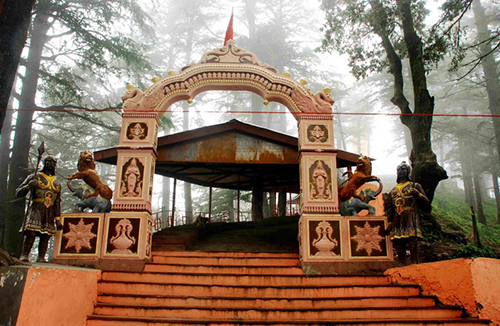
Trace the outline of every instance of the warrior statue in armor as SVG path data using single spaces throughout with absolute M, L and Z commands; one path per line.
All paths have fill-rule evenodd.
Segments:
M 411 259 L 413 263 L 417 262 L 417 244 L 418 238 L 422 238 L 417 207 L 424 209 L 429 208 L 430 204 L 421 185 L 411 181 L 411 168 L 404 160 L 397 168 L 397 185 L 385 196 L 385 210 L 388 217 L 391 239 L 396 249 L 399 262 L 404 263 L 406 259 L 406 248 L 409 244 Z
M 37 262 L 46 262 L 45 257 L 47 250 L 50 237 L 56 234 L 56 229 L 55 222 L 57 225 L 57 229 L 61 229 L 60 217 L 61 185 L 55 178 L 55 171 L 57 160 L 54 156 L 50 155 L 43 160 L 44 168 L 36 174 L 29 175 L 16 191 L 16 197 L 24 197 L 31 191 L 31 201 L 22 226 L 20 232 L 24 232 L 24 241 L 20 261 L 29 261 L 29 254 L 33 245 L 36 236 L 39 236 L 39 252 Z

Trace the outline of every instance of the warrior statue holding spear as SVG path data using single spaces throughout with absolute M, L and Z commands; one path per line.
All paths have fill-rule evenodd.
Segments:
M 397 253 L 398 259 L 401 263 L 405 263 L 406 257 L 406 247 L 409 246 L 411 259 L 412 263 L 418 263 L 418 238 L 422 238 L 422 236 L 417 208 L 426 209 L 431 205 L 421 185 L 412 181 L 411 167 L 404 160 L 397 168 L 397 184 L 388 194 L 384 194 L 384 206 L 386 215 L 388 216 L 390 235 Z
M 55 179 L 55 171 L 57 160 L 54 156 L 48 155 L 43 162 L 44 166 L 40 172 L 38 172 L 38 166 L 41 160 L 44 149 L 44 142 L 38 149 L 38 160 L 35 173 L 28 176 L 16 191 L 16 197 L 23 197 L 30 192 L 30 200 L 24 221 L 20 231 L 24 234 L 24 241 L 20 261 L 29 261 L 29 254 L 33 245 L 36 236 L 39 236 L 39 249 L 37 262 L 46 262 L 45 257 L 47 250 L 50 237 L 56 234 L 56 224 L 58 229 L 62 228 L 60 220 L 61 184 Z

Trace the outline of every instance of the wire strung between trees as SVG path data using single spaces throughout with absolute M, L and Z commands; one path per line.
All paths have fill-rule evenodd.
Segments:
M 431 114 L 427 113 L 399 113 L 377 112 L 333 112 L 331 113 L 311 113 L 315 115 L 340 115 L 363 116 L 410 116 L 433 117 L 456 117 L 479 118 L 500 118 L 500 114 L 457 114 L 435 113 Z M 125 112 L 113 108 L 101 109 L 86 109 L 82 108 L 74 109 L 64 109 L 38 108 L 36 109 L 1 109 L 0 111 L 21 111 L 44 112 L 91 112 L 95 113 L 104 112 L 114 112 L 122 115 Z M 219 114 L 285 114 L 292 113 L 289 111 L 264 111 L 242 110 L 230 110 L 226 111 L 216 110 L 194 110 L 197 112 Z M 168 110 L 164 113 L 184 113 L 193 112 L 193 110 L 185 109 L 181 110 Z M 142 110 L 136 112 L 147 113 L 155 113 L 160 112 L 155 110 Z

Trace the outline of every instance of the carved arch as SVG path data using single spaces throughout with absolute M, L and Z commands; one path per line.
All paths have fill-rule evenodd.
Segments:
M 192 98 L 202 92 L 212 90 L 223 90 L 250 91 L 259 95 L 265 100 L 270 102 L 274 101 L 283 104 L 297 120 L 301 114 L 332 114 L 331 106 L 334 102 L 329 93 L 319 92 L 314 96 L 309 89 L 289 77 L 279 75 L 276 69 L 260 63 L 254 54 L 237 47 L 231 39 L 224 47 L 206 53 L 200 62 L 185 67 L 177 74 L 171 75 L 157 81 L 143 92 L 137 89 L 131 89 L 121 98 L 124 102 L 123 109 L 127 112 L 156 112 L 160 116 L 175 102 Z

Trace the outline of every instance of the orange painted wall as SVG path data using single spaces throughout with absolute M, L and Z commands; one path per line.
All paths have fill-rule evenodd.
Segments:
M 75 268 L 66 266 L 46 265 L 39 264 L 38 266 L 30 268 L 28 272 L 17 322 L 17 326 L 39 326 L 43 325 L 60 326 L 85 326 L 87 316 L 91 314 L 93 310 L 93 306 L 97 298 L 97 282 L 100 278 L 100 271 L 91 269 Z
M 496 259 L 482 258 L 474 259 L 459 259 L 393 268 L 386 271 L 385 274 L 391 276 L 394 281 L 401 284 L 419 284 L 425 294 L 437 296 L 442 303 L 449 305 L 459 305 L 465 308 L 470 315 L 476 317 L 491 319 L 494 325 L 500 325 L 500 260 Z
M 491 319 L 495 325 L 500 325 L 500 260 L 498 259 L 478 258 L 480 259 L 474 259 L 471 265 L 471 268 L 476 296 L 476 301 L 484 307 L 479 309 L 479 316 L 483 318 Z

